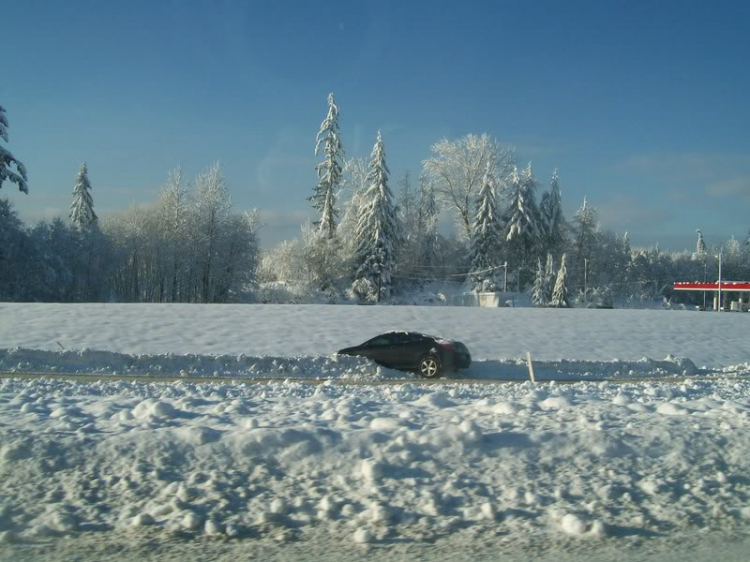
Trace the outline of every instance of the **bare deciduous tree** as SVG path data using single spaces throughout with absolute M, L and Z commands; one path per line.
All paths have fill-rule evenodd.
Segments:
M 504 185 L 504 180 L 511 168 L 514 158 L 514 148 L 501 146 L 495 139 L 486 134 L 479 135 L 469 134 L 456 140 L 443 139 L 431 147 L 432 157 L 422 162 L 426 173 L 433 181 L 438 195 L 446 208 L 455 210 L 458 215 L 459 232 L 466 240 L 471 236 L 473 213 L 475 206 L 475 199 L 482 185 L 483 178 L 488 171 L 498 180 L 498 186 L 501 191 Z

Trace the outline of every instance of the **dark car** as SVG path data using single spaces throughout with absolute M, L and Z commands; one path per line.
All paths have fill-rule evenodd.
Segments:
M 357 346 L 346 348 L 338 351 L 339 354 L 359 356 L 368 358 L 386 367 L 402 370 L 415 371 L 425 378 L 434 378 L 439 376 L 444 372 L 468 368 L 471 363 L 471 356 L 466 346 L 460 342 L 413 332 L 394 332 L 379 335 Z

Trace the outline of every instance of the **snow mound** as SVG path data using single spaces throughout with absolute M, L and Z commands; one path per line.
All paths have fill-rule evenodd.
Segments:
M 750 495 L 743 478 L 750 470 L 750 434 L 744 430 L 750 417 L 750 380 L 738 378 L 701 378 L 677 382 L 615 383 L 585 382 L 568 385 L 456 385 L 449 391 L 421 385 L 342 385 L 189 383 L 161 384 L 117 381 L 73 382 L 51 379 L 0 379 L 0 427 L 5 429 L 0 447 L 0 537 L 5 541 L 25 541 L 115 530 L 152 536 L 224 538 L 263 537 L 281 540 L 329 533 L 362 545 L 469 532 L 471 536 L 494 535 L 501 520 L 504 535 L 512 539 L 544 538 L 551 529 L 574 540 L 624 534 L 690 532 L 715 528 L 743 534 L 750 528 Z

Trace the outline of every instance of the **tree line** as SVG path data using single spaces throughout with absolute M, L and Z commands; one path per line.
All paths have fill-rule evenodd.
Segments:
M 253 300 L 258 283 L 292 283 L 330 298 L 375 302 L 386 301 L 395 294 L 435 282 L 450 283 L 470 291 L 527 291 L 536 306 L 611 305 L 615 299 L 634 301 L 670 297 L 673 281 L 714 279 L 718 252 L 723 252 L 725 278 L 750 279 L 750 241 L 729 240 L 708 246 L 699 230 L 695 251 L 661 252 L 658 247 L 631 249 L 628 233 L 618 235 L 600 227 L 597 210 L 586 199 L 570 220 L 563 214 L 561 181 L 556 169 L 544 193 L 530 163 L 519 167 L 515 152 L 486 134 L 439 140 L 431 148 L 415 182 L 406 171 L 392 191 L 384 137 L 378 131 L 370 158 L 346 157 L 339 124 L 340 112 L 332 93 L 328 96 L 328 109 L 315 140 L 315 154 L 322 158 L 316 169 L 318 180 L 308 200 L 320 215 L 314 223 L 303 225 L 299 239 L 286 241 L 267 251 L 259 250 L 259 212 L 235 212 L 220 165 L 214 163 L 188 183 L 183 180 L 180 168 L 173 169 L 155 203 L 134 206 L 100 220 L 95 212 L 87 166 L 83 163 L 75 179 L 68 222 L 61 218 L 24 226 L 7 200 L 0 200 L 0 299 L 25 301 L 224 302 Z M 22 163 L 0 145 L 0 188 L 6 179 L 28 194 L 28 175 Z M 437 227 L 442 220 L 455 220 L 455 234 L 443 235 Z M 0 105 L 0 137 L 8 143 L 8 121 Z
M 514 149 L 501 145 L 489 135 L 466 135 L 455 140 L 443 139 L 432 146 L 414 187 L 409 171 L 402 176 L 396 196 L 390 188 L 384 141 L 379 131 L 369 162 L 359 157 L 346 159 L 339 126 L 340 112 L 332 94 L 328 96 L 328 111 L 316 138 L 316 154 L 324 154 L 317 168 L 319 180 L 310 199 L 320 218 L 303 228 L 299 239 L 284 242 L 262 256 L 259 272 L 261 281 L 302 283 L 309 291 L 321 291 L 330 297 L 380 301 L 401 290 L 436 281 L 459 284 L 471 291 L 529 291 L 534 305 L 562 307 L 584 304 L 611 306 L 615 299 L 641 301 L 672 297 L 672 284 L 676 281 L 714 279 L 718 252 L 725 251 L 726 276 L 750 279 L 750 232 L 744 244 L 732 238 L 708 249 L 700 233 L 695 252 L 661 252 L 658 247 L 632 249 L 627 231 L 621 236 L 600 227 L 597 209 L 585 199 L 570 220 L 564 216 L 560 178 L 556 169 L 546 190 L 539 196 L 540 184 L 530 164 L 519 168 Z M 438 220 L 454 216 L 456 235 L 446 237 L 438 232 Z M 696 300 L 694 295 L 681 295 L 682 300 Z

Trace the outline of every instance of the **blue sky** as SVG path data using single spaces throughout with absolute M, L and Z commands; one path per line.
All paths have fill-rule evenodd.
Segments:
M 745 236 L 750 226 L 750 2 L 632 1 L 342 1 L 308 2 L 146 1 L 110 2 L 0 0 L 3 23 L 3 69 L 0 96 L 11 124 L 9 148 L 29 169 L 30 195 L 20 194 L 8 183 L 1 189 L 28 222 L 66 212 L 79 163 L 88 161 L 96 209 L 102 213 L 153 200 L 169 169 L 180 163 L 189 178 L 218 159 L 223 164 L 236 208 L 264 209 L 267 225 L 261 233 L 267 244 L 298 234 L 298 224 L 310 215 L 307 199 L 315 182 L 314 138 L 326 110 L 327 93 L 334 90 L 341 113 L 342 137 L 348 156 L 368 156 L 378 129 L 382 130 L 394 182 L 408 169 L 415 175 L 437 139 L 486 132 L 516 147 L 521 163 L 530 160 L 545 189 L 554 168 L 559 168 L 565 211 L 570 217 L 585 195 L 599 209 L 603 226 L 621 232 L 628 230 L 635 245 L 659 242 L 663 249 L 693 246 L 697 226 L 703 229 L 709 243 L 728 236 Z

